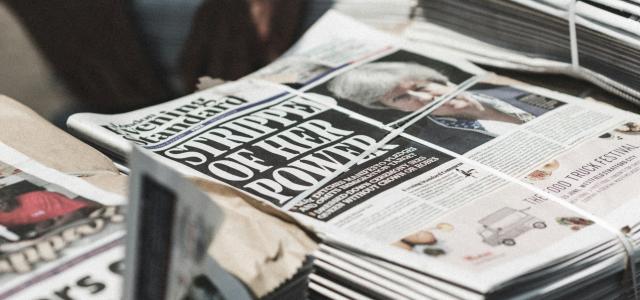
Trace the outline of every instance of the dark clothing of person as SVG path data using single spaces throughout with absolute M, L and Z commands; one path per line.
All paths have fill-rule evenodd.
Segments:
M 450 126 L 445 126 L 442 122 L 438 122 L 437 117 L 427 116 L 418 121 L 408 128 L 407 132 L 415 136 L 431 143 L 435 144 L 459 154 L 463 154 L 493 139 L 494 136 L 480 130 Z M 467 92 L 482 94 L 493 97 L 507 103 L 532 115 L 537 117 L 549 111 L 550 109 L 530 104 L 522 100 L 526 97 L 542 97 L 532 93 L 508 86 L 496 85 L 484 83 L 474 85 Z M 553 108 L 560 106 L 563 103 L 556 103 Z M 468 120 L 472 122 L 477 120 Z
M 477 131 L 454 128 L 443 126 L 436 122 L 430 117 L 424 117 L 408 128 L 407 132 L 428 142 L 435 144 L 459 154 L 463 154 L 493 139 L 494 137 Z
M 548 107 L 535 106 L 523 100 L 526 98 L 537 98 L 535 97 L 545 98 L 541 96 L 509 86 L 489 84 L 490 83 L 479 83 L 470 88 L 469 92 L 482 94 L 496 98 L 501 100 L 536 117 L 540 116 L 550 110 Z M 564 104 L 559 102 L 551 106 L 554 109 Z M 550 102 L 548 100 L 541 102 Z
M 155 104 L 174 98 L 189 91 L 172 91 L 164 70 L 156 64 L 141 35 L 132 12 L 132 4 L 127 0 L 5 0 L 7 4 L 20 19 L 55 70 L 81 102 L 96 112 L 110 113 L 121 112 Z M 268 0 L 205 0 L 195 14 L 187 40 L 183 47 L 180 65 L 184 87 L 194 87 L 198 77 L 207 76 L 229 80 L 234 80 L 266 64 L 286 50 L 296 38 L 304 1 Z M 260 36 L 251 14 L 251 1 L 265 1 L 271 10 L 268 36 Z

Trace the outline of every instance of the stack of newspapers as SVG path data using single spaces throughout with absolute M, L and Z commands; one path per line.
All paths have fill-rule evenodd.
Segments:
M 323 241 L 315 256 L 315 270 L 308 283 L 313 297 L 339 299 L 442 299 L 563 298 L 590 299 L 635 297 L 640 214 L 640 115 L 526 84 L 490 73 L 438 46 L 404 40 L 378 32 L 339 13 L 328 11 L 282 58 L 246 77 L 151 107 L 116 115 L 81 113 L 69 117 L 68 126 L 75 135 L 124 162 L 135 147 L 158 162 L 185 175 L 221 182 L 296 220 Z
M 640 59 L 640 4 L 636 1 L 585 0 L 581 1 L 547 0 L 542 1 L 524 0 L 495 1 L 471 0 L 460 1 L 422 0 L 419 4 L 421 20 L 416 22 L 403 34 L 414 41 L 441 45 L 476 62 L 495 66 L 545 72 L 564 73 L 583 78 L 635 103 L 640 105 L 640 72 L 638 67 Z

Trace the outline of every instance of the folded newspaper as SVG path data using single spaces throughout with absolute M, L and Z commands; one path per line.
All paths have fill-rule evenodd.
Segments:
M 524 0 L 496 1 L 467 0 L 463 1 L 420 0 L 414 11 L 415 20 L 401 35 L 416 42 L 442 46 L 475 62 L 506 68 L 543 72 L 562 73 L 583 78 L 635 103 L 640 104 L 638 63 L 640 46 L 640 3 L 633 1 L 578 0 L 546 0 L 542 1 Z
M 0 201 L 0 299 L 119 299 L 122 295 L 122 287 L 124 271 L 135 268 L 125 267 L 125 217 L 128 203 L 123 196 L 127 191 L 127 176 L 121 174 L 109 158 L 82 142 L 52 125 L 26 107 L 0 94 Z M 288 293 L 295 299 L 306 291 L 306 281 L 309 270 L 307 257 L 316 247 L 314 241 L 293 221 L 275 213 L 271 216 L 266 209 L 253 206 L 235 192 L 211 182 L 195 181 L 198 188 L 206 193 L 190 190 L 186 195 L 197 195 L 176 203 L 175 207 L 197 207 L 201 213 L 207 214 L 206 224 L 215 224 L 215 232 L 191 226 L 187 238 L 202 237 L 203 244 L 211 246 L 200 269 L 187 269 L 186 256 L 172 257 L 171 262 L 183 264 L 185 271 L 202 271 L 196 283 L 207 284 L 208 277 L 215 275 L 214 281 L 220 277 L 236 283 L 235 296 L 245 292 L 250 298 L 277 299 Z M 181 211 L 183 218 L 170 222 L 161 219 L 161 224 L 177 229 L 176 222 L 192 221 Z M 154 266 L 160 266 L 163 261 L 157 259 L 145 266 L 145 274 L 151 274 Z M 154 189 L 135 195 L 148 199 L 162 190 Z M 189 182 L 178 187 L 171 186 L 181 197 Z M 135 171 L 149 170 L 154 165 L 144 164 Z M 198 290 L 194 290 L 189 299 L 197 299 Z M 167 172 L 153 172 L 154 178 L 161 176 Z M 173 184 L 186 179 L 172 178 Z M 145 258 L 155 258 L 148 251 Z
M 315 243 L 293 223 L 264 213 L 252 206 L 238 191 L 205 181 L 190 182 L 175 171 L 157 162 L 140 152 L 134 152 L 131 159 L 132 165 L 126 263 L 127 269 L 125 299 L 254 299 L 300 299 L 306 297 L 306 272 L 297 272 L 305 258 L 315 248 Z M 293 279 L 294 273 L 297 280 L 288 280 L 295 284 L 283 290 L 284 279 Z
M 324 244 L 316 254 L 316 268 L 310 286 L 317 295 L 333 298 L 417 298 L 476 299 L 500 297 L 591 298 L 634 296 L 635 287 L 640 200 L 640 115 L 497 76 L 439 49 L 382 34 L 334 11 L 324 15 L 286 55 L 264 68 L 240 80 L 224 84 L 158 105 L 118 115 L 80 113 L 69 117 L 68 126 L 78 136 L 122 160 L 137 146 L 160 162 L 190 176 L 221 182 L 293 217 L 323 238 Z
M 114 299 L 120 296 L 123 265 L 124 207 L 125 199 L 121 196 L 101 189 L 77 177 L 60 173 L 37 162 L 5 144 L 0 143 L 0 283 L 0 299 Z

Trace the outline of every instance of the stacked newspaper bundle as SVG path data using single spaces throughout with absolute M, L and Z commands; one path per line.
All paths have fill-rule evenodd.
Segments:
M 419 4 L 422 16 L 429 22 L 417 22 L 403 34 L 414 41 L 441 45 L 476 62 L 502 67 L 535 71 L 565 73 L 583 78 L 635 103 L 640 105 L 640 72 L 637 66 L 640 59 L 640 4 L 634 1 L 587 0 L 583 1 L 557 0 L 534 1 L 530 0 L 491 1 L 473 0 L 459 1 L 423 0 Z
M 118 115 L 76 114 L 67 121 L 70 129 L 83 139 L 123 159 L 135 148 L 141 148 L 161 163 L 184 174 L 224 183 L 294 218 L 321 237 L 324 243 L 316 255 L 316 270 L 309 285 L 316 295 L 332 298 L 405 298 L 474 299 L 491 298 L 632 297 L 637 286 L 635 267 L 640 224 L 640 116 L 487 73 L 476 66 L 426 44 L 419 45 L 382 34 L 338 13 L 329 12 L 282 58 L 241 80 L 230 82 L 162 104 Z

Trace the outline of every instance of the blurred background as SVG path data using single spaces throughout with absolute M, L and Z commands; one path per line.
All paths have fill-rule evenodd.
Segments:
M 336 1 L 328 0 L 305 1 L 301 0 L 129 0 L 102 0 L 80 1 L 58 0 L 0 0 L 0 93 L 22 102 L 62 128 L 67 117 L 76 112 L 119 113 L 170 100 L 194 91 L 197 79 L 202 76 L 232 80 L 243 76 L 269 63 L 281 54 L 318 18 L 331 7 L 376 27 L 393 31 L 393 28 L 383 28 L 394 18 L 405 18 L 410 0 L 397 0 L 375 4 L 381 14 L 368 14 L 365 2 L 349 0 Z M 561 75 L 533 74 L 485 67 L 490 70 L 520 80 L 578 96 L 600 100 L 634 112 L 640 112 L 639 108 L 589 83 Z
M 59 0 L 0 0 L 0 92 L 24 103 L 61 127 L 69 114 L 81 111 L 104 113 L 120 113 L 170 100 L 194 91 L 198 78 L 204 76 L 229 80 L 235 80 L 267 64 L 282 54 L 312 21 L 305 19 L 305 1 L 267 0 L 103 0 L 81 1 Z M 319 1 L 328 8 L 331 1 Z
M 19 21 L 9 10 L 5 3 L 0 0 L 0 93 L 21 101 L 48 119 L 52 120 L 67 107 L 71 106 L 75 102 L 74 97 L 56 77 L 51 67 L 36 47 Z

